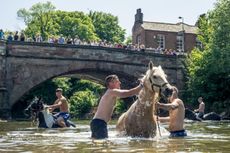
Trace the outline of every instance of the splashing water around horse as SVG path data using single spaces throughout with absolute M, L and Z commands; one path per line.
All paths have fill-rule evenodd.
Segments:
M 146 73 L 143 77 L 142 80 L 144 88 L 139 92 L 138 98 L 125 113 L 121 115 L 118 121 L 116 128 L 118 132 L 132 137 L 143 137 L 147 138 L 150 137 L 154 137 L 156 134 L 156 121 L 154 117 L 153 117 L 155 110 L 155 104 L 161 96 L 162 97 L 167 98 L 172 95 L 172 88 L 170 84 L 168 82 L 165 74 L 161 67 L 162 66 L 154 67 L 152 62 L 149 63 L 149 68 Z

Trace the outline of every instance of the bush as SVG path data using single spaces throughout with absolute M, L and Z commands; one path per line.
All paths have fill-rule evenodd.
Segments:
M 115 104 L 114 116 L 119 116 L 127 110 L 125 103 L 122 99 L 117 99 L 116 106 Z
M 88 114 L 91 109 L 93 105 L 91 104 L 96 103 L 94 102 L 98 100 L 97 98 L 91 91 L 87 90 L 85 91 L 81 91 L 77 92 L 71 97 L 70 98 L 70 112 L 73 116 L 74 117 L 78 118 L 82 118 L 87 112 Z

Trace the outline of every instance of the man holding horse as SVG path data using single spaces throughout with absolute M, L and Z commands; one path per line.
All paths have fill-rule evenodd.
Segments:
M 169 112 L 169 116 L 167 117 L 158 117 L 158 120 L 162 122 L 169 122 L 169 125 L 170 137 L 180 137 L 187 136 L 187 134 L 185 130 L 184 129 L 184 124 L 185 110 L 184 105 L 182 100 L 178 98 L 178 89 L 175 87 L 173 87 L 173 92 L 171 96 L 171 97 L 168 98 L 169 103 L 166 104 L 157 102 L 157 107 L 162 109 L 170 111 Z
M 105 93 L 101 98 L 100 102 L 94 117 L 90 124 L 90 126 L 92 133 L 91 137 L 97 139 L 99 139 L 108 138 L 107 123 L 110 119 L 112 115 L 115 104 L 118 97 L 120 98 L 124 98 L 138 94 L 141 89 L 142 89 L 143 85 L 142 83 L 136 87 L 129 90 L 124 90 L 120 89 L 120 85 L 121 83 L 117 75 L 110 75 L 105 78 L 105 84 L 107 88 L 107 89 Z
M 50 111 L 52 112 L 54 109 L 59 108 L 60 110 L 61 111 L 53 116 L 57 117 L 57 121 L 58 125 L 62 127 L 66 127 L 66 122 L 69 118 L 70 117 L 69 110 L 69 106 L 67 100 L 62 94 L 63 90 L 61 88 L 57 88 L 56 91 L 57 100 L 55 101 L 53 105 L 50 105 L 48 106 Z

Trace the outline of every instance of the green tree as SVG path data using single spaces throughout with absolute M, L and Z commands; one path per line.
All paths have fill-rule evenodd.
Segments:
M 73 39 L 77 37 L 82 40 L 91 41 L 96 40 L 98 39 L 96 35 L 94 27 L 90 18 L 82 12 L 76 12 L 78 11 L 73 12 L 57 11 L 54 13 L 53 14 L 53 18 L 54 24 L 60 25 L 59 26 L 58 35 L 62 34 L 66 37 L 69 37 Z
M 112 14 L 100 12 L 94 11 L 90 11 L 89 13 L 89 17 L 91 18 L 96 31 L 97 36 L 102 40 L 106 40 L 108 42 L 117 43 L 121 43 L 124 41 L 125 37 L 125 30 L 120 27 L 118 23 L 118 17 L 113 16 Z
M 51 21 L 52 21 L 51 12 L 53 12 L 55 10 L 55 6 L 52 5 L 51 2 L 41 3 L 39 2 L 31 7 L 29 10 L 23 9 L 18 10 L 17 14 L 19 18 L 22 18 L 27 26 L 25 33 L 30 36 L 37 35 L 35 34 L 40 33 L 42 37 L 46 39 L 48 37 L 48 33 L 51 31 L 55 31 L 55 28 L 52 26 Z
M 127 45 L 132 44 L 132 36 L 128 36 L 125 40 L 124 44 L 125 43 Z
M 77 92 L 71 97 L 70 98 L 70 113 L 73 114 L 74 117 L 81 118 L 87 113 L 91 110 L 92 107 L 94 102 L 97 101 L 97 97 L 91 92 L 93 91 L 87 90 L 85 91 L 81 91 Z
M 189 73 L 188 89 L 193 97 L 191 97 L 191 101 L 195 102 L 200 94 L 203 96 L 207 103 L 206 105 L 208 109 L 214 110 L 219 112 L 224 110 L 225 107 L 230 105 L 230 51 L 230 24 L 229 20 L 230 14 L 230 0 L 218 0 L 215 5 L 215 9 L 207 14 L 206 23 L 210 23 L 203 26 L 203 31 L 208 30 L 208 34 L 202 36 L 204 37 L 203 41 L 207 44 L 202 54 L 199 50 L 194 50 L 187 60 Z

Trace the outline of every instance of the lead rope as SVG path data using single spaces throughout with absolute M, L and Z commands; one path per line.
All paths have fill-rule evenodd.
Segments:
M 156 107 L 157 112 L 156 110 L 157 118 L 157 125 L 160 137 L 161 137 L 161 134 L 159 122 L 159 109 L 156 105 L 157 109 Z M 161 87 L 159 92 L 161 93 Z M 159 95 L 158 97 L 158 102 L 159 100 Z

